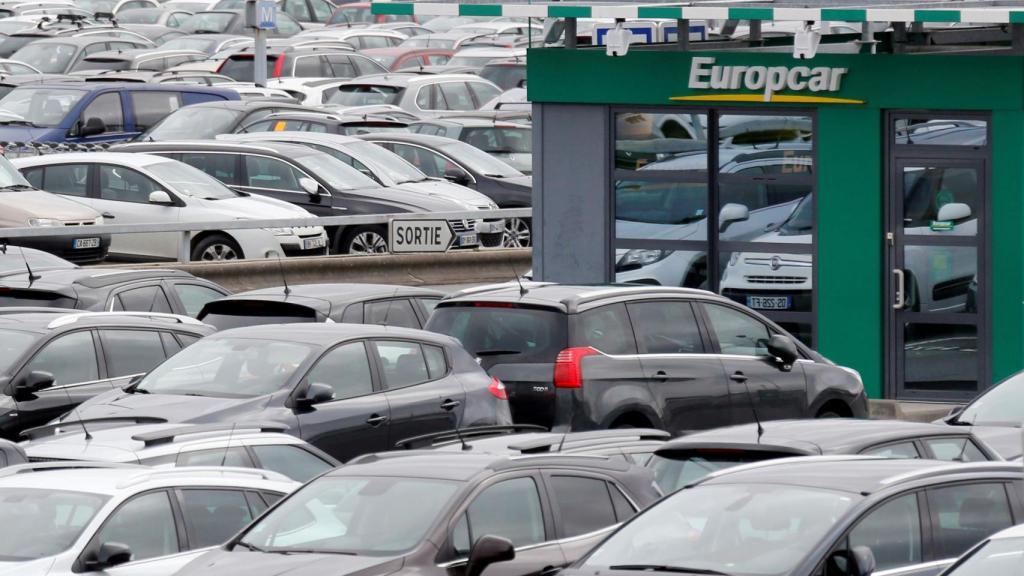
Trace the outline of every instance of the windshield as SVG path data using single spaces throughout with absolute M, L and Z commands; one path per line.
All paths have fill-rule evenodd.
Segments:
M 218 73 L 231 78 L 238 82 L 254 82 L 254 66 L 255 60 L 251 55 L 247 54 L 242 55 L 234 55 L 225 60 L 219 69 Z M 267 77 L 274 77 L 274 71 L 277 65 L 278 55 L 267 55 Z
M 367 142 L 358 142 L 350 144 L 346 144 L 346 148 L 352 151 L 354 156 L 357 160 L 373 167 L 375 172 L 384 174 L 386 178 L 398 184 L 409 182 L 418 182 L 427 179 L 426 175 L 414 166 L 399 156 L 375 144 Z
M 201 340 L 180 352 L 156 368 L 139 383 L 136 392 L 234 398 L 248 398 L 272 393 L 281 389 L 287 384 L 297 369 L 313 353 L 313 347 L 302 344 L 243 338 L 220 338 L 208 340 Z
M 237 122 L 244 113 L 243 111 L 218 108 L 186 107 L 173 112 L 143 135 L 142 141 L 158 141 L 188 139 L 213 139 L 217 134 L 232 133 Z M 4 101 L 0 100 L 0 109 Z
M 493 128 L 483 127 L 481 128 L 466 128 L 460 136 L 460 139 L 489 154 L 532 153 L 532 128 Z
M 182 24 L 178 30 L 189 34 L 198 32 L 213 33 L 223 33 L 227 29 L 235 15 L 234 13 L 198 13 L 187 18 Z
M 355 106 L 385 104 L 397 104 L 400 100 L 404 89 L 400 87 L 363 84 L 358 85 L 349 85 L 341 86 L 330 98 L 326 104 L 342 106 Z
M 523 174 L 509 165 L 470 145 L 462 142 L 452 142 L 440 146 L 441 151 L 446 153 L 475 172 L 482 175 L 495 178 L 504 178 L 523 177 Z
M 859 497 L 852 494 L 820 489 L 779 485 L 715 485 L 684 489 L 661 501 L 605 540 L 581 565 L 580 569 L 614 569 L 621 566 L 664 566 L 716 571 L 735 576 L 789 574 L 822 539 L 825 534 Z
M 497 58 L 493 56 L 465 56 L 455 55 L 448 61 L 447 65 L 454 67 L 473 67 L 480 68 Z
M 122 24 L 126 23 L 139 24 L 158 24 L 159 20 L 163 13 L 161 10 L 152 10 L 132 9 L 122 11 L 117 14 L 117 21 Z
M 14 187 L 18 188 L 23 187 L 32 187 L 31 185 L 11 163 L 11 162 L 0 154 L 0 191 Z
M 367 176 L 333 156 L 314 150 L 310 154 L 299 156 L 296 161 L 309 172 L 318 176 L 335 190 L 349 190 L 363 188 L 380 188 L 379 184 Z
M 77 6 L 94 13 L 99 12 L 113 12 L 116 2 L 113 0 L 77 0 Z
M 175 161 L 169 161 L 149 165 L 147 169 L 160 179 L 169 184 L 175 192 L 191 197 L 209 200 L 219 200 L 240 197 L 237 193 L 228 188 L 218 180 L 190 165 Z
M 18 360 L 31 345 L 38 339 L 37 335 L 31 333 L 9 330 L 0 330 L 0 373 L 6 373 L 13 363 Z
M 132 64 L 127 60 L 102 58 L 92 59 L 86 58 L 78 62 L 72 67 L 71 72 L 88 71 L 113 70 L 127 70 Z
M 1004 538 L 988 541 L 948 571 L 943 573 L 944 576 L 1018 576 L 1024 573 L 1024 537 Z
M 256 523 L 239 542 L 274 552 L 337 553 L 376 556 L 396 555 L 415 548 L 460 486 L 457 482 L 431 479 L 384 477 L 344 477 L 328 476 L 317 479 L 289 498 Z
M 0 489 L 0 561 L 25 561 L 52 556 L 70 548 L 109 497 L 96 494 L 57 490 L 12 487 Z
M 669 494 L 699 480 L 712 472 L 742 464 L 793 455 L 758 451 L 747 452 L 742 450 L 720 449 L 695 449 L 697 450 L 673 451 L 665 453 L 655 453 L 647 465 L 655 475 L 655 481 L 664 494 Z
M 698 222 L 706 218 L 706 186 L 688 183 L 627 181 L 618 181 L 615 187 L 615 217 L 617 221 L 634 222 L 668 225 L 683 225 Z
M 399 55 L 374 55 L 370 57 L 375 61 L 389 69 L 397 59 Z
M 559 352 L 567 347 L 567 315 L 553 310 L 515 306 L 511 307 L 503 303 L 476 302 L 468 305 L 444 306 L 436 308 L 429 319 L 425 329 L 451 336 L 459 340 L 471 355 L 479 356 L 485 369 L 497 363 L 553 363 Z
M 0 69 L 10 74 L 35 74 L 38 72 L 29 66 L 19 62 L 9 61 L 0 63 Z
M 208 53 L 214 49 L 217 43 L 215 40 L 192 37 L 184 37 L 171 40 L 161 45 L 161 49 L 174 50 L 196 50 Z
M 780 226 L 779 230 L 780 236 L 810 235 L 813 230 L 814 222 L 812 197 L 809 195 L 803 198 L 788 219 Z
M 84 97 L 87 92 L 83 90 L 33 87 L 19 87 L 0 99 L 0 124 L 7 123 L 27 123 L 33 126 L 44 127 L 55 127 L 63 120 L 74 106 Z
M 11 58 L 29 65 L 44 73 L 62 74 L 66 72 L 69 64 L 76 54 L 78 50 L 76 46 L 71 44 L 60 44 L 48 42 L 30 44 L 14 53 Z
M 956 417 L 955 422 L 965 424 L 1009 424 L 1017 426 L 1024 422 L 1024 371 L 1005 380 L 977 399 L 968 406 Z

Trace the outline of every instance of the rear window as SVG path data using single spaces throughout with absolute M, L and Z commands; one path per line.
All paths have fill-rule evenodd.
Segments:
M 239 82 L 254 82 L 254 58 L 250 55 L 245 56 L 233 56 L 225 60 L 218 71 L 218 73 L 231 78 Z M 267 54 L 267 78 L 274 77 L 274 71 L 278 57 L 277 55 Z
M 441 306 L 435 309 L 425 329 L 451 336 L 459 340 L 471 355 L 479 357 L 484 368 L 501 363 L 553 363 L 558 353 L 567 347 L 567 316 L 563 313 L 549 309 L 518 306 L 502 303 L 478 303 Z
M 199 315 L 200 320 L 215 327 L 219 330 L 241 327 L 285 323 L 308 323 L 317 321 L 315 310 L 304 306 L 288 303 L 282 303 L 254 300 L 256 301 L 232 301 L 214 302 L 207 305 Z
M 75 300 L 53 292 L 35 290 L 13 289 L 0 286 L 0 307 L 21 306 L 40 307 L 63 308 L 74 308 L 75 304 Z
M 362 84 L 360 85 L 347 85 L 339 87 L 338 91 L 329 99 L 328 104 L 344 106 L 355 106 L 389 104 L 397 104 L 400 100 L 404 89 L 396 86 Z
M 696 481 L 715 471 L 743 464 L 784 457 L 795 456 L 789 453 L 762 451 L 751 451 L 739 449 L 712 449 L 671 450 L 663 450 L 654 454 L 648 464 L 655 476 L 655 481 L 663 493 L 668 494 Z

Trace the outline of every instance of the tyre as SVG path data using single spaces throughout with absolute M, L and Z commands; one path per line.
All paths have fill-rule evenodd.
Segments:
M 340 252 L 346 254 L 362 255 L 381 254 L 388 253 L 387 233 L 385 227 L 373 226 L 359 226 L 346 231 L 341 241 Z
M 526 248 L 532 246 L 532 222 L 527 218 L 507 218 L 505 222 L 505 230 L 502 241 L 502 246 L 506 248 Z
M 233 239 L 226 235 L 222 234 L 215 234 L 204 237 L 193 245 L 191 256 L 191 261 L 216 261 L 239 260 L 244 258 L 243 252 L 238 244 Z
M 818 413 L 816 417 L 820 419 L 833 418 L 840 418 L 843 416 L 833 411 L 829 410 L 825 410 Z

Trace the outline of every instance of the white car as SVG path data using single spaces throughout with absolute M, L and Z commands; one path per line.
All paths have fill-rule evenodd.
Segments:
M 135 466 L 56 462 L 19 465 L 0 469 L 0 576 L 80 576 L 85 575 L 152 576 L 172 574 L 199 555 L 223 543 L 280 498 L 295 490 L 300 484 L 272 471 L 240 468 L 212 468 L 158 469 Z
M 284 78 L 275 78 L 267 80 L 267 89 L 276 89 L 282 91 L 299 100 L 301 104 L 313 106 L 321 106 L 326 102 L 329 96 L 335 92 L 338 86 L 349 79 L 345 78 L 318 78 L 286 77 Z
M 466 66 L 480 68 L 494 60 L 513 58 L 526 58 L 526 48 L 481 47 L 471 47 L 467 46 L 456 51 L 446 65 L 456 67 Z
M 943 576 L 1020 576 L 1024 571 L 1024 525 L 1018 525 L 1001 531 L 991 536 L 975 546 L 963 555 L 951 566 L 940 575 Z
M 350 44 L 358 50 L 370 48 L 381 48 L 397 46 L 408 38 L 404 34 L 391 30 L 361 28 L 330 27 L 307 30 L 295 35 L 295 40 L 301 42 L 311 40 L 326 40 L 334 42 L 344 42 Z
M 313 218 L 311 213 L 290 203 L 263 196 L 246 195 L 233 191 L 205 173 L 184 163 L 159 156 L 125 153 L 90 152 L 56 154 L 17 159 L 12 162 L 34 186 L 76 200 L 102 213 L 107 224 L 165 223 L 267 219 Z M 191 260 L 221 260 L 274 258 L 297 255 L 320 255 L 326 253 L 327 237 L 321 225 L 291 228 L 263 228 L 197 232 L 192 235 Z M 176 259 L 181 234 L 176 232 L 112 234 L 110 254 L 130 258 Z

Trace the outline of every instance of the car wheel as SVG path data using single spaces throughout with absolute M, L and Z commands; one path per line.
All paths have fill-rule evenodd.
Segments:
M 205 237 L 196 243 L 193 248 L 191 256 L 191 261 L 215 261 L 238 260 L 244 258 L 243 252 L 237 242 L 225 235 L 218 234 Z
M 816 417 L 820 419 L 833 418 L 841 418 L 842 416 L 835 412 L 826 410 L 818 413 Z
M 530 220 L 525 218 L 507 218 L 505 222 L 505 230 L 502 242 L 502 246 L 506 248 L 526 248 L 532 246 L 532 230 Z
M 345 238 L 342 243 L 341 249 L 341 253 L 360 255 L 383 254 L 388 253 L 388 244 L 386 234 L 383 228 L 377 227 L 356 227 L 346 233 Z

